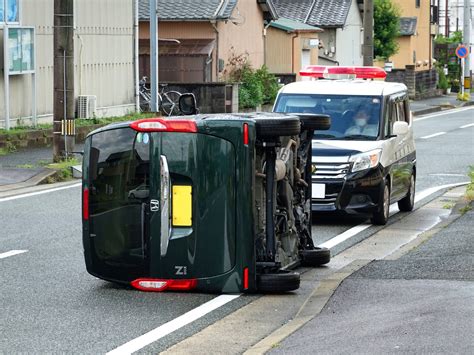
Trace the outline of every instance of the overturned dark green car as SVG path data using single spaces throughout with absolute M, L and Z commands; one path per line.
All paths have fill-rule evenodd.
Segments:
M 329 250 L 314 247 L 311 235 L 311 140 L 314 130 L 328 128 L 331 120 L 326 116 L 293 116 L 278 114 L 218 114 L 149 119 L 110 125 L 93 132 L 86 139 L 83 168 L 83 240 L 87 270 L 91 274 L 104 280 L 127 284 L 144 291 L 189 290 L 208 292 L 284 292 L 298 289 L 300 281 L 299 274 L 290 270 L 301 264 L 315 266 L 329 263 Z

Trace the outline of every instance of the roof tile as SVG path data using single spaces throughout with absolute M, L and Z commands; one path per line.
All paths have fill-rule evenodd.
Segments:
M 201 0 L 197 1 L 193 0 L 157 0 L 158 14 L 158 18 L 162 20 L 201 20 L 220 19 L 224 20 L 229 18 L 236 5 L 238 0 L 225 0 L 223 4 L 222 4 L 221 0 Z M 149 0 L 139 0 L 139 20 L 149 20 Z

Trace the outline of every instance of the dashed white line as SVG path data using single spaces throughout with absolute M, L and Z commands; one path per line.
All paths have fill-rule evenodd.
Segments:
M 419 138 L 421 139 L 427 139 L 443 135 L 447 133 L 448 132 L 440 132 L 430 135 Z
M 76 184 L 59 187 L 45 190 L 29 193 L 18 195 L 2 198 L 0 198 L 0 203 L 3 202 L 19 199 L 35 196 L 53 192 L 59 191 L 76 187 L 80 187 L 83 183 L 78 183 Z
M 173 320 L 168 322 L 145 334 L 128 342 L 121 346 L 107 353 L 107 355 L 118 355 L 131 354 L 175 331 L 215 310 L 235 299 L 241 296 L 239 295 L 221 295 L 188 312 Z
M 0 254 L 0 259 L 3 259 L 12 256 L 28 252 L 28 250 L 11 250 L 11 251 L 3 253 Z
M 467 124 L 460 127 L 462 129 L 470 127 L 473 127 L 474 125 L 474 123 L 470 123 L 472 124 Z

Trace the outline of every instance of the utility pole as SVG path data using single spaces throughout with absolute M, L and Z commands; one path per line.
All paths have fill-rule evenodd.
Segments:
M 470 41 L 471 37 L 471 17 L 470 0 L 464 0 L 464 5 L 463 28 L 463 40 L 464 44 L 468 50 L 468 54 L 464 61 L 464 86 L 465 90 L 470 91 L 472 86 L 471 79 L 471 75 L 470 66 L 471 58 L 470 58 L 472 54 Z
M 374 5 L 373 0 L 364 0 L 363 24 L 364 30 L 363 58 L 363 66 L 372 66 L 373 64 L 374 49 L 373 42 L 373 19 Z
M 150 15 L 149 13 L 150 21 L 150 66 L 151 74 L 150 72 L 151 95 L 151 112 L 158 112 L 158 104 L 157 100 L 158 96 L 158 30 L 157 7 L 157 0 L 150 0 Z
M 449 14 L 448 7 L 448 0 L 445 0 L 445 37 L 448 38 L 449 36 L 450 31 L 449 24 L 449 19 L 448 12 Z
M 54 161 L 58 161 L 68 156 L 68 153 L 74 151 L 75 142 L 74 131 L 74 42 L 74 0 L 54 0 L 54 37 L 53 41 L 54 53 L 54 77 L 53 130 L 54 134 L 53 141 L 53 155 Z

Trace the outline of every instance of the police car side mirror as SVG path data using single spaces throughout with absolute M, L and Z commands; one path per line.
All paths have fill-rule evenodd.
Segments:
M 393 128 L 393 135 L 397 136 L 401 135 L 402 136 L 407 134 L 409 130 L 409 127 L 407 122 L 398 121 L 394 123 Z
M 179 101 L 179 108 L 183 115 L 193 115 L 197 113 L 197 108 L 196 99 L 193 93 L 185 93 L 180 96 Z

